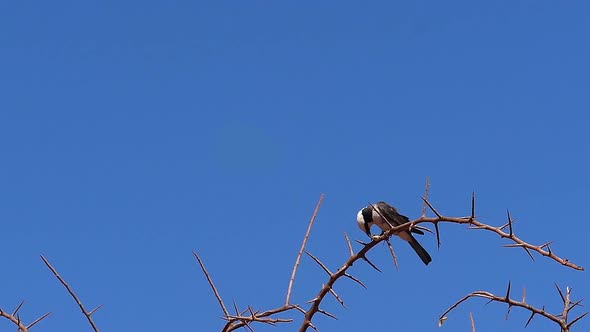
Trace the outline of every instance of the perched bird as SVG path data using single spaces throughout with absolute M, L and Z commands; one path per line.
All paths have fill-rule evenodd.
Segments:
M 359 228 L 365 232 L 370 237 L 372 237 L 370 230 L 371 225 L 377 225 L 384 233 L 394 227 L 410 222 L 409 218 L 403 215 L 399 214 L 396 208 L 384 202 L 378 202 L 377 204 L 373 204 L 362 209 L 357 213 L 357 221 Z M 423 262 L 427 265 L 432 261 L 432 259 L 428 252 L 422 247 L 410 232 L 406 231 L 402 231 L 396 234 L 398 236 L 409 243 L 410 245 L 416 252 Z M 418 229 L 414 228 L 410 231 L 422 235 L 425 233 Z

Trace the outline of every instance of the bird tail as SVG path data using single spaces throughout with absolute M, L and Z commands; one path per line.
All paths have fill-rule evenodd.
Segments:
M 428 265 L 432 260 L 431 256 L 429 254 L 425 249 L 425 248 L 421 246 L 419 242 L 412 236 L 412 239 L 408 242 L 410 245 L 415 251 L 424 263 L 426 265 Z

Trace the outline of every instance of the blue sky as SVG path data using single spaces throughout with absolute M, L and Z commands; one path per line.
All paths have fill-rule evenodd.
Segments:
M 355 239 L 366 239 L 355 223 L 356 212 L 368 202 L 387 200 L 413 219 L 419 217 L 425 178 L 432 177 L 431 201 L 444 215 L 468 215 L 470 194 L 476 191 L 480 220 L 497 226 L 505 222 L 506 207 L 512 209 L 517 235 L 538 244 L 554 239 L 554 251 L 588 268 L 586 211 L 589 161 L 588 146 L 590 54 L 587 2 L 523 1 L 372 2 L 162 1 L 91 1 L 21 2 L 0 3 L 0 221 L 0 249 L 4 255 L 0 307 L 10 311 L 24 298 L 21 318 L 30 321 L 47 311 L 55 313 L 37 326 L 36 331 L 89 330 L 87 323 L 67 293 L 38 258 L 43 253 L 72 285 L 87 306 L 105 305 L 94 317 L 103 331 L 167 331 L 172 325 L 197 332 L 221 329 L 220 310 L 190 251 L 199 251 L 226 302 L 263 309 L 282 305 L 295 256 L 319 195 L 327 194 L 307 248 L 334 270 L 348 258 L 343 231 Z M 499 237 L 453 225 L 443 225 L 440 252 L 430 234 L 419 239 L 434 258 L 426 268 L 405 243 L 394 242 L 400 258 L 401 270 L 395 271 L 386 247 L 377 247 L 370 256 L 384 271 L 380 275 L 361 262 L 351 270 L 369 286 L 367 291 L 344 279 L 335 286 L 347 305 L 345 310 L 329 297 L 323 307 L 340 317 L 338 321 L 319 316 L 315 323 L 323 331 L 388 329 L 435 332 L 438 317 L 453 301 L 478 288 L 503 293 L 510 279 L 516 295 L 525 286 L 530 303 L 558 312 L 561 308 L 553 283 L 573 287 L 575 298 L 590 297 L 586 272 L 576 272 L 539 257 L 533 263 L 523 251 L 502 248 Z M 473 311 L 479 332 L 521 329 L 529 315 L 516 309 L 504 322 L 505 307 L 476 300 L 456 311 L 441 331 L 470 331 L 468 312 Z M 295 286 L 293 300 L 301 304 L 314 297 L 327 277 L 310 259 L 304 259 Z M 557 328 L 536 317 L 533 328 L 553 332 Z M 256 331 L 293 330 L 295 326 L 259 327 Z M 579 323 L 577 331 L 588 329 L 588 319 Z

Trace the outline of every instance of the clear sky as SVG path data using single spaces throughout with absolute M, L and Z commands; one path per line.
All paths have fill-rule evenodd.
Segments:
M 221 311 L 190 251 L 199 251 L 226 302 L 265 310 L 282 304 L 296 253 L 320 193 L 327 194 L 307 248 L 334 270 L 348 258 L 343 231 L 355 239 L 367 239 L 355 224 L 356 212 L 368 202 L 387 200 L 413 219 L 419 217 L 425 178 L 432 178 L 431 200 L 444 215 L 468 215 L 470 194 L 476 191 L 480 220 L 497 226 L 505 222 L 506 207 L 512 211 L 517 235 L 537 244 L 552 240 L 555 252 L 589 268 L 587 206 L 589 157 L 588 140 L 590 73 L 588 1 L 424 1 L 400 2 L 168 1 L 3 1 L 0 7 L 0 249 L 3 254 L 0 306 L 9 312 L 24 298 L 21 317 L 28 322 L 47 311 L 55 313 L 34 331 L 84 331 L 90 328 L 76 305 L 38 257 L 43 253 L 70 283 L 87 306 L 105 305 L 94 317 L 103 331 L 214 331 L 222 328 Z M 437 317 L 453 302 L 472 290 L 485 289 L 503 294 L 510 279 L 516 299 L 525 286 L 530 303 L 557 312 L 562 309 L 553 283 L 573 287 L 575 299 L 590 297 L 587 273 L 570 270 L 539 256 L 533 263 L 523 250 L 500 248 L 505 242 L 493 235 L 455 225 L 442 225 L 442 247 L 438 251 L 432 234 L 419 238 L 434 258 L 426 268 L 406 244 L 395 240 L 401 267 L 396 272 L 386 247 L 380 246 L 369 255 L 384 271 L 380 275 L 361 262 L 350 271 L 368 285 L 368 291 L 345 279 L 335 285 L 348 307 L 343 310 L 333 298 L 327 298 L 323 307 L 340 317 L 337 321 L 318 316 L 315 322 L 321 331 L 393 330 L 438 332 Z M 468 312 L 473 311 L 479 332 L 522 329 L 529 313 L 514 309 L 509 320 L 504 322 L 505 306 L 473 300 L 453 314 L 441 331 L 470 331 Z M 304 258 L 294 289 L 293 301 L 301 304 L 315 296 L 327 277 L 311 259 Z M 532 326 L 538 331 L 557 331 L 555 327 L 536 316 Z M 296 326 L 258 327 L 257 331 L 292 331 Z M 576 331 L 589 330 L 590 320 L 585 319 Z M 0 321 L 0 329 L 10 329 L 7 321 Z

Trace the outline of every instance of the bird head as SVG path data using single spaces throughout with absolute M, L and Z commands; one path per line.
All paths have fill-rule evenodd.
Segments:
M 372 224 L 371 216 L 372 212 L 370 207 L 366 207 L 358 211 L 357 216 L 357 221 L 358 227 L 370 237 L 371 236 L 370 231 L 370 227 Z

